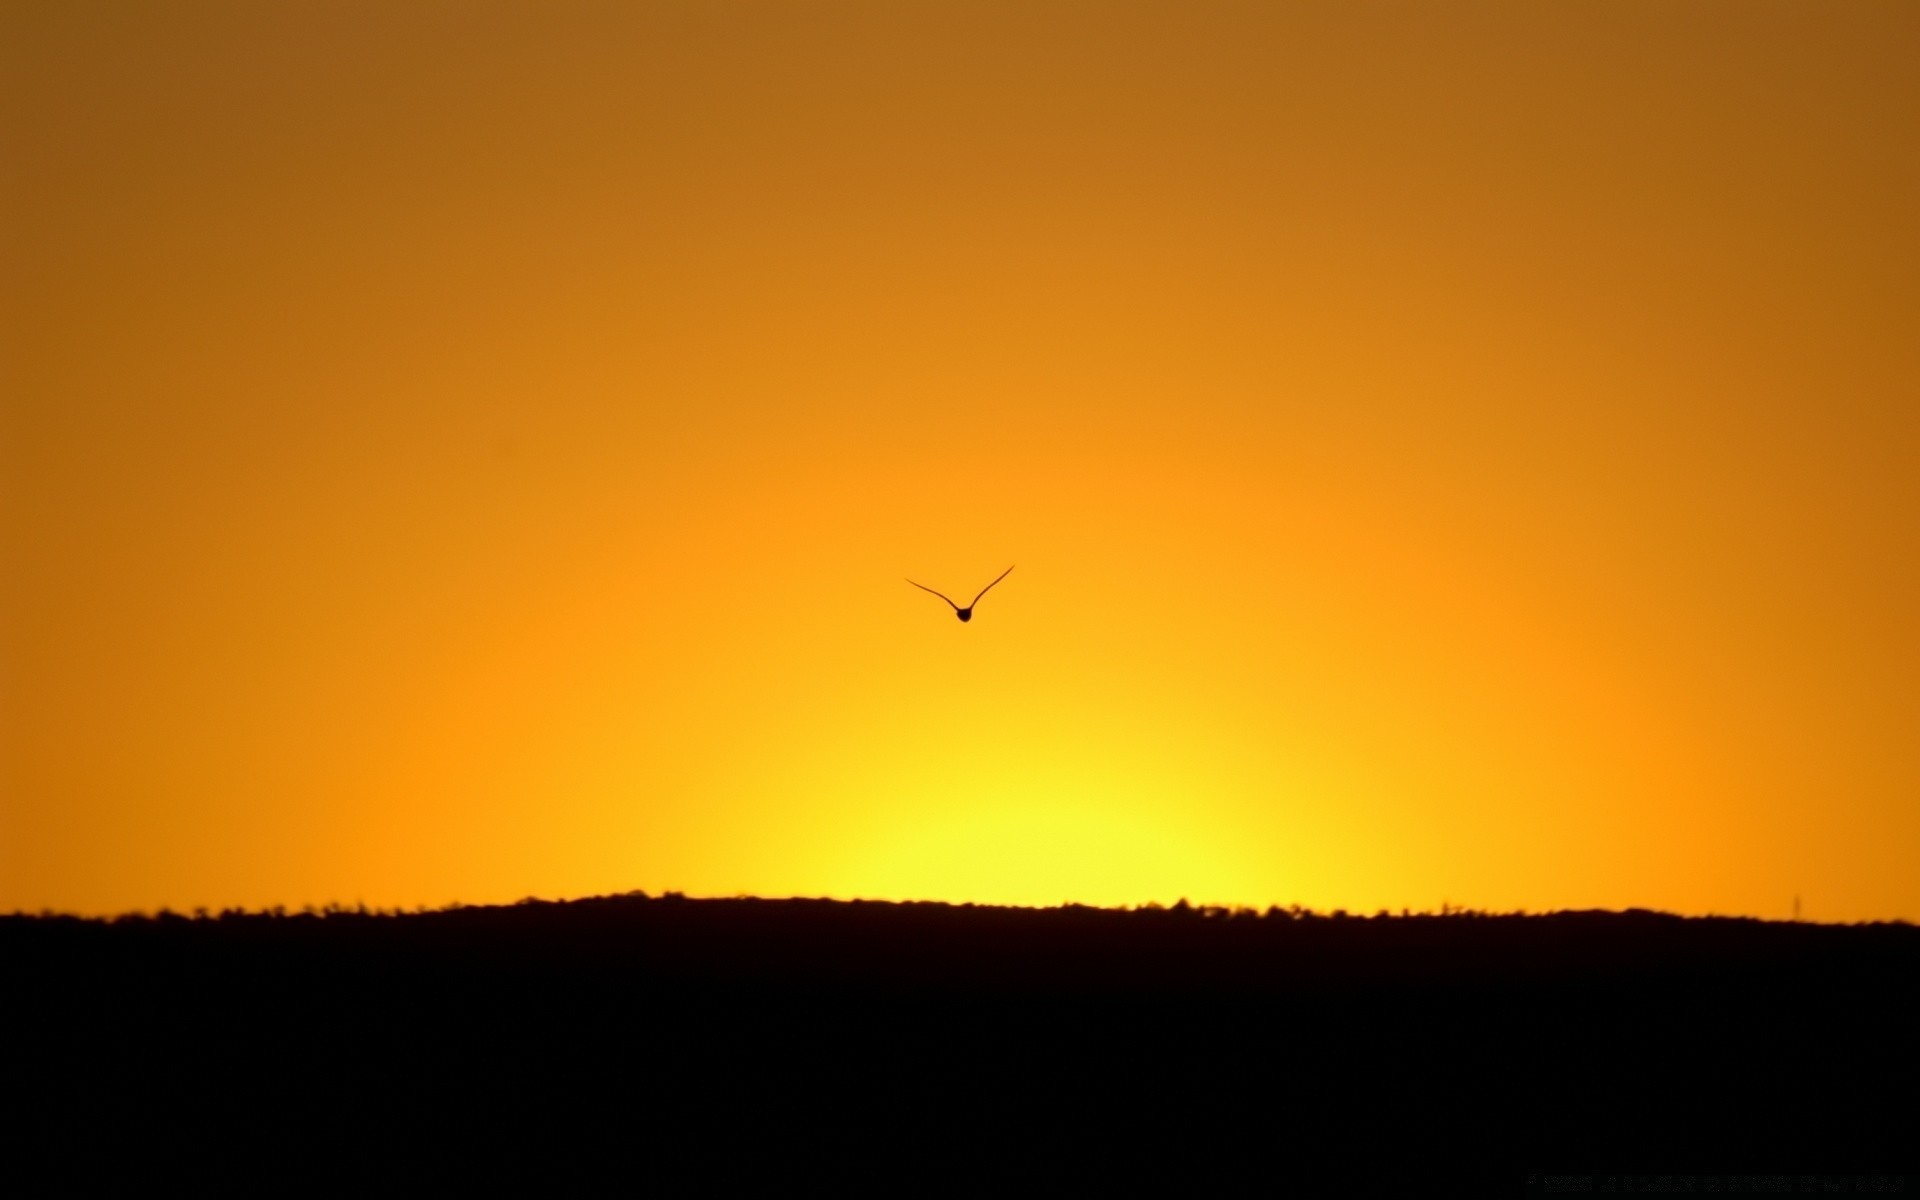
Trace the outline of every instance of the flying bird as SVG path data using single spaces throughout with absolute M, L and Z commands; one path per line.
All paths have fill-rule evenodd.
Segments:
M 938 596 L 955 609 L 958 619 L 964 623 L 971 620 L 974 607 L 987 592 L 1010 573 L 1014 566 L 1010 566 L 1001 575 L 980 590 L 969 604 L 963 607 L 957 604 L 942 593 L 907 579 L 911 585 Z

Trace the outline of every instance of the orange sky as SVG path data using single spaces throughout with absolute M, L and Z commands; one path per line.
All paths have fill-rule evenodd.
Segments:
M 1920 917 L 1920 628 L 1920 8 L 1908 3 L 685 3 L 6 4 L 0 24 L 0 910 L 477 902 L 641 889 L 1050 903 L 1193 901 L 1361 908 L 1629 906 L 1838 919 Z M 1016 562 L 968 626 L 902 577 L 966 596 Z

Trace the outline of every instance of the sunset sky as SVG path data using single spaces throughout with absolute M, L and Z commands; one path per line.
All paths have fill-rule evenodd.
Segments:
M 0 6 L 0 911 L 485 902 L 629 891 L 1123 904 L 1176 901 L 1355 909 L 1641 907 L 1825 919 L 1920 918 L 1920 9 L 1907 2 L 1166 2 L 22 3 Z M 965 598 L 1014 563 L 968 625 L 906 578 Z

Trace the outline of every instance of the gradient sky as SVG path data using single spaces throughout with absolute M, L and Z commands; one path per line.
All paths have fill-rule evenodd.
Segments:
M 1018 902 L 1649 907 L 1844 920 L 1920 915 L 1920 5 L 1901 2 L 1125 3 L 24 3 L 0 11 L 0 910 L 479 902 L 643 889 Z M 903 578 L 967 596 L 1016 563 L 968 626 Z

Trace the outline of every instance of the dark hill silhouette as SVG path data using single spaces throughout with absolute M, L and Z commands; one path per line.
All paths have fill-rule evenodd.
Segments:
M 1358 1185 L 1475 1179 L 1508 1192 L 1529 1172 L 1894 1170 L 1912 1160 L 1911 1126 L 1883 1087 L 1913 1072 L 1920 930 L 1904 924 L 1826 926 L 1634 912 L 1376 917 L 1186 907 L 1131 911 L 631 896 L 414 913 L 0 918 L 16 1033 L 37 1048 L 24 1089 L 83 1112 L 107 1084 L 156 1114 L 187 1085 L 247 1127 L 251 1110 L 287 1114 L 297 1130 L 330 1113 L 421 1129 L 559 1128 L 575 1139 L 646 1137 L 656 1158 L 725 1132 L 745 1147 L 703 1169 L 747 1170 L 778 1144 L 801 1145 L 815 1167 L 907 1154 L 963 1171 L 1010 1158 L 1079 1162 L 1074 1179 L 1172 1169 L 1189 1184 L 1266 1169 L 1269 1183 L 1314 1169 Z

